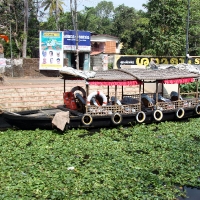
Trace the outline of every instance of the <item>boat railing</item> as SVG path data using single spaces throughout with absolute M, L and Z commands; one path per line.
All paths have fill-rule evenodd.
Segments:
M 128 94 L 123 94 L 123 97 L 131 97 L 135 99 L 139 99 L 140 98 L 140 94 L 133 94 L 129 95 L 131 94 L 126 95 Z M 146 95 L 153 99 L 153 98 L 155 94 L 156 93 L 145 93 Z M 163 93 L 157 93 L 161 95 Z
M 130 97 L 135 99 L 139 99 L 140 95 L 138 94 L 123 94 L 122 98 L 123 96 L 123 98 L 126 97 Z
M 168 102 L 157 102 L 156 107 L 157 109 L 164 110 L 171 110 L 181 108 L 193 108 L 197 105 L 199 104 L 199 100 L 196 98 L 189 98 L 191 99 L 181 100 L 174 101 Z
M 180 96 L 184 99 L 197 98 L 199 98 L 200 96 L 200 94 L 199 94 L 195 92 L 189 92 L 185 93 L 180 93 Z
M 102 106 L 98 106 L 90 105 L 86 106 L 86 113 L 91 115 L 94 116 L 95 116 L 112 115 L 113 113 L 126 114 L 135 114 L 141 110 L 141 104 L 139 103 L 137 104 L 121 105 L 112 105 Z
M 157 102 L 155 106 L 154 105 L 154 109 L 165 110 L 171 110 L 175 109 L 175 104 L 174 106 L 173 102 Z

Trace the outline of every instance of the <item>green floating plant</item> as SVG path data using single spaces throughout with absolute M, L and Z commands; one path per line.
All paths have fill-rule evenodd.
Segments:
M 146 199 L 150 200 L 161 199 L 175 199 L 180 196 L 185 196 L 181 186 L 185 186 L 200 187 L 200 179 L 200 118 L 192 119 L 188 122 L 167 122 L 158 124 L 138 125 L 126 128 L 121 127 L 113 129 L 103 129 L 91 133 L 83 129 L 77 130 L 71 130 L 62 135 L 56 131 L 46 131 L 38 129 L 34 131 L 20 131 L 8 130 L 4 132 L 0 132 L 0 159 L 1 163 L 0 168 L 0 199 L 105 199 Z

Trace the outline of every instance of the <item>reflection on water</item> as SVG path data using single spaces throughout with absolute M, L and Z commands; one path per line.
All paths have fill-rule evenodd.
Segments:
M 185 199 L 190 200 L 200 200 L 200 189 L 194 188 L 192 188 L 184 187 L 184 190 L 186 190 L 187 198 L 179 198 L 179 200 L 187 200 Z

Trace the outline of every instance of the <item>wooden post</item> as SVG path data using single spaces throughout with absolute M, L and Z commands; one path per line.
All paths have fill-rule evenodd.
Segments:
M 158 81 L 156 81 L 156 108 L 157 110 L 158 97 Z
M 89 82 L 88 84 L 87 80 L 85 80 L 86 82 L 86 107 L 85 105 L 86 109 L 86 114 L 88 110 L 87 102 L 87 98 L 89 94 Z
M 122 95 L 121 99 L 123 99 L 123 94 L 124 96 L 123 91 L 123 85 L 122 87 L 122 92 L 121 90 Z
M 109 97 L 110 99 L 109 92 L 109 86 L 107 86 L 107 104 L 109 101 Z
M 143 82 L 143 94 L 144 92 L 144 80 Z M 141 86 L 141 85 L 140 84 L 140 86 Z
M 198 89 L 199 83 L 198 79 L 196 79 L 196 97 L 198 100 Z
M 115 85 L 115 103 L 116 105 L 117 97 L 117 85 Z
M 65 92 L 65 77 L 64 79 L 64 94 Z
M 139 84 L 139 100 L 140 106 L 139 111 L 141 111 L 141 84 Z M 143 84 L 144 84 L 144 83 L 143 82 Z M 143 91 L 143 93 L 144 93 L 144 92 Z

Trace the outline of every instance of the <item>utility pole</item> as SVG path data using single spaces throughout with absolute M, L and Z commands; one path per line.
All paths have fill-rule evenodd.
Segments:
M 72 22 L 74 30 L 76 29 L 75 24 L 74 17 L 75 19 L 74 15 L 74 11 L 75 13 L 73 6 L 72 0 L 70 0 L 70 6 L 72 18 Z
M 190 0 L 188 0 L 187 16 L 186 31 L 186 52 L 185 63 L 187 64 L 188 63 L 189 55 L 188 50 L 189 52 L 189 41 L 188 36 L 189 38 L 188 34 L 189 36 L 189 25 L 190 11 Z
M 73 0 L 75 1 L 75 26 L 76 30 L 75 28 L 76 34 L 76 69 L 79 70 L 79 56 L 78 41 L 79 41 L 78 36 L 78 28 L 77 13 L 77 0 Z

